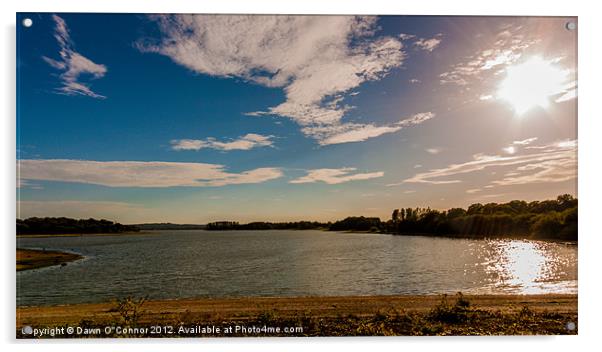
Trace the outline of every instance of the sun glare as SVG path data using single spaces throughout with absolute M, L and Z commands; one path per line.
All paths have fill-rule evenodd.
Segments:
M 512 107 L 516 114 L 520 115 L 537 106 L 545 108 L 549 105 L 549 97 L 562 91 L 568 72 L 555 65 L 553 61 L 547 61 L 540 57 L 533 57 L 527 61 L 507 68 L 505 79 L 501 83 L 497 92 L 497 98 L 508 102 Z

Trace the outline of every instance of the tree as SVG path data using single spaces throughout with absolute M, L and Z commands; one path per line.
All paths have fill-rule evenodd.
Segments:
M 399 209 L 394 209 L 393 213 L 392 214 L 392 218 L 393 222 L 395 222 L 399 221 L 399 217 L 400 213 Z
M 470 215 L 480 214 L 482 212 L 483 206 L 481 203 L 476 203 L 471 205 L 470 205 L 467 210 L 467 213 Z
M 447 218 L 451 219 L 459 217 L 464 216 L 467 214 L 466 210 L 465 210 L 461 208 L 451 208 L 446 212 Z

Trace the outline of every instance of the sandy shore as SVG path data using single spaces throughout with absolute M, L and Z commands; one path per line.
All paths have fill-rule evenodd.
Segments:
M 217 322 L 252 322 L 263 321 L 267 311 L 271 322 L 289 322 L 298 319 L 318 319 L 323 322 L 332 319 L 338 319 L 338 324 L 347 325 L 347 319 L 374 319 L 375 315 L 398 316 L 402 314 L 409 316 L 429 316 L 437 306 L 441 305 L 442 295 L 416 296 L 389 296 L 305 297 L 202 299 L 157 300 L 147 301 L 139 307 L 139 318 L 136 325 L 172 325 L 180 323 Z M 463 297 L 470 302 L 470 312 L 475 312 L 477 318 L 483 320 L 483 314 L 487 314 L 487 321 L 495 327 L 503 325 L 494 321 L 498 319 L 501 321 L 510 317 L 518 317 L 526 311 L 534 317 L 543 317 L 554 316 L 561 328 L 569 321 L 577 321 L 577 295 L 547 294 L 549 295 L 468 295 Z M 27 325 L 36 327 L 85 324 L 93 326 L 103 326 L 118 323 L 120 314 L 115 302 L 107 303 L 33 307 L 17 307 L 17 329 Z M 449 295 L 448 300 L 452 304 L 456 297 Z M 537 329 L 533 333 L 543 333 Z
M 55 251 L 49 251 L 26 249 L 17 249 L 16 256 L 16 270 L 19 271 L 39 268 L 56 265 L 63 265 L 69 262 L 84 258 L 81 255 L 70 253 Z

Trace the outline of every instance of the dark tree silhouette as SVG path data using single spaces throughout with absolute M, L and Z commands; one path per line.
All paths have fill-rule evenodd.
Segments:
M 98 233 L 109 233 L 132 232 L 136 232 L 140 230 L 137 226 L 125 225 L 106 220 L 86 219 L 74 219 L 63 217 L 49 217 L 43 218 L 33 217 L 23 220 L 17 219 L 17 235 L 28 234 L 75 234 Z

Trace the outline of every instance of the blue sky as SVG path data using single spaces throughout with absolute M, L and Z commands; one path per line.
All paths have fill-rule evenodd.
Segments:
M 515 199 L 546 199 L 562 193 L 576 194 L 576 33 L 564 27 L 569 18 L 387 17 L 323 16 L 166 16 L 123 14 L 24 14 L 17 14 L 17 24 L 27 17 L 33 20 L 32 27 L 17 26 L 17 87 L 17 156 L 19 167 L 18 216 L 104 217 L 127 223 L 164 221 L 199 224 L 216 220 L 333 220 L 350 215 L 388 216 L 393 208 L 413 206 L 440 208 Z

